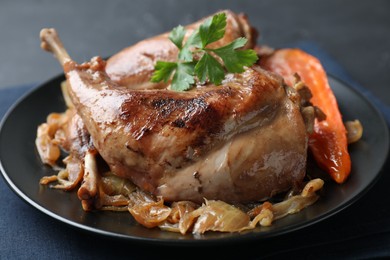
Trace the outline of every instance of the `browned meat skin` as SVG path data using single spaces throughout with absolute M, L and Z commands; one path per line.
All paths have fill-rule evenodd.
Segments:
M 69 81 L 71 98 L 92 137 L 95 146 L 115 174 L 131 179 L 136 185 L 156 195 L 161 195 L 167 200 L 189 200 L 200 202 L 204 198 L 240 202 L 246 202 L 260 199 L 288 189 L 296 182 L 300 182 L 305 174 L 307 141 L 304 124 L 298 106 L 289 99 L 279 79 L 257 68 L 248 70 L 242 75 L 232 75 L 219 87 L 207 86 L 185 93 L 179 93 L 167 90 L 132 90 L 117 85 L 109 80 L 104 71 L 104 61 L 96 59 L 90 64 L 79 66 L 72 62 L 66 64 L 65 71 Z
M 150 79 L 153 72 L 155 64 L 158 60 L 169 61 L 174 61 L 177 59 L 178 51 L 177 47 L 167 38 L 169 33 L 165 33 L 142 41 L 132 46 L 126 48 L 108 59 L 106 68 L 106 72 L 112 80 L 123 86 L 127 86 L 133 88 L 140 88 L 144 89 L 151 88 L 164 88 L 167 84 L 162 83 L 151 83 Z M 255 29 L 250 26 L 245 15 L 241 14 L 236 14 L 229 10 L 225 10 L 227 17 L 227 23 L 225 35 L 222 39 L 210 45 L 210 47 L 219 47 L 231 42 L 239 37 L 246 37 L 248 42 L 245 48 L 254 48 L 257 38 L 257 33 Z M 187 37 L 205 20 L 203 19 L 186 27 L 187 31 Z
M 78 65 L 61 51 L 54 31 L 42 30 L 43 48 L 53 51 L 63 66 L 68 82 L 70 97 L 92 138 L 93 144 L 114 173 L 131 180 L 142 189 L 163 197 L 166 201 L 189 200 L 201 203 L 204 198 L 223 200 L 227 202 L 244 202 L 256 201 L 287 190 L 303 180 L 306 168 L 307 136 L 298 98 L 294 90 L 284 85 L 281 78 L 254 66 L 241 74 L 228 75 L 221 86 L 202 86 L 188 92 L 176 92 L 165 89 L 153 90 L 137 90 L 121 86 L 113 82 L 105 72 L 105 62 L 100 58 L 94 58 L 91 62 Z

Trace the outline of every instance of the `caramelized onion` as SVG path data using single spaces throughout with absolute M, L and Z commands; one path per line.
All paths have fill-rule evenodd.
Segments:
M 241 230 L 249 224 L 250 220 L 249 216 L 245 213 L 239 209 L 232 205 L 226 203 L 222 201 L 210 200 L 206 200 L 204 204 L 199 208 L 184 216 L 183 220 L 180 224 L 180 232 L 184 235 L 193 224 L 193 233 L 202 234 L 208 231 L 231 232 L 236 232 Z
M 130 206 L 128 210 L 137 222 L 146 227 L 150 228 L 155 227 L 161 224 L 167 219 L 171 212 L 171 208 L 165 206 L 162 198 L 158 198 L 157 201 L 151 201 L 146 197 L 137 196 L 137 202 Z

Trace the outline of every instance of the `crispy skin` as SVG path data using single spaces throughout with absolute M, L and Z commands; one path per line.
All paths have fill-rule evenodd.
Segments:
M 78 65 L 72 61 L 65 62 L 64 68 L 69 84 L 70 97 L 92 138 L 93 144 L 115 174 L 130 179 L 139 187 L 156 195 L 162 195 L 166 201 L 189 200 L 201 203 L 204 198 L 223 200 L 227 202 L 245 202 L 256 201 L 289 189 L 302 181 L 306 169 L 307 137 L 304 122 L 301 115 L 299 103 L 290 98 L 280 78 L 257 67 L 249 68 L 243 74 L 229 75 L 221 86 L 202 86 L 188 92 L 176 92 L 165 89 L 137 90 L 121 86 L 112 81 L 105 72 L 105 63 L 101 58 L 95 58 L 91 62 Z

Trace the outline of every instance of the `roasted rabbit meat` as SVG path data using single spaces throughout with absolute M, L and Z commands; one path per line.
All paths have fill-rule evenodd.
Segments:
M 308 140 L 307 125 L 313 123 L 304 118 L 299 94 L 291 87 L 285 85 L 281 77 L 255 66 L 248 68 L 242 74 L 228 74 L 220 86 L 203 85 L 186 92 L 177 92 L 165 87 L 160 89 L 139 89 L 119 84 L 107 74 L 106 62 L 97 56 L 89 62 L 78 64 L 70 58 L 60 41 L 54 29 L 43 29 L 41 33 L 42 47 L 54 54 L 63 67 L 67 80 L 68 91 L 72 102 L 91 137 L 93 145 L 115 175 L 129 179 L 141 189 L 169 201 L 187 200 L 202 203 L 205 199 L 222 200 L 226 202 L 239 203 L 258 201 L 288 190 L 302 183 L 306 172 L 306 167 Z

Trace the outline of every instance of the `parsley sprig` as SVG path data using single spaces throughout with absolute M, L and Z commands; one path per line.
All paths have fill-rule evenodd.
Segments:
M 239 38 L 228 44 L 222 47 L 214 49 L 206 47 L 210 44 L 219 40 L 224 37 L 227 21 L 226 15 L 223 11 L 207 19 L 190 35 L 185 43 L 183 43 L 186 32 L 185 28 L 180 25 L 174 28 L 169 35 L 169 39 L 174 43 L 179 50 L 177 62 L 157 61 L 154 72 L 151 79 L 152 82 L 168 82 L 172 77 L 171 86 L 171 90 L 184 91 L 189 89 L 195 84 L 196 80 L 203 85 L 208 81 L 216 85 L 220 85 L 225 76 L 226 72 L 235 73 L 242 73 L 245 66 L 249 67 L 257 61 L 258 57 L 255 51 L 249 49 L 247 50 L 239 49 L 247 44 L 247 39 L 243 37 Z M 219 56 L 223 63 L 222 63 L 214 57 Z

